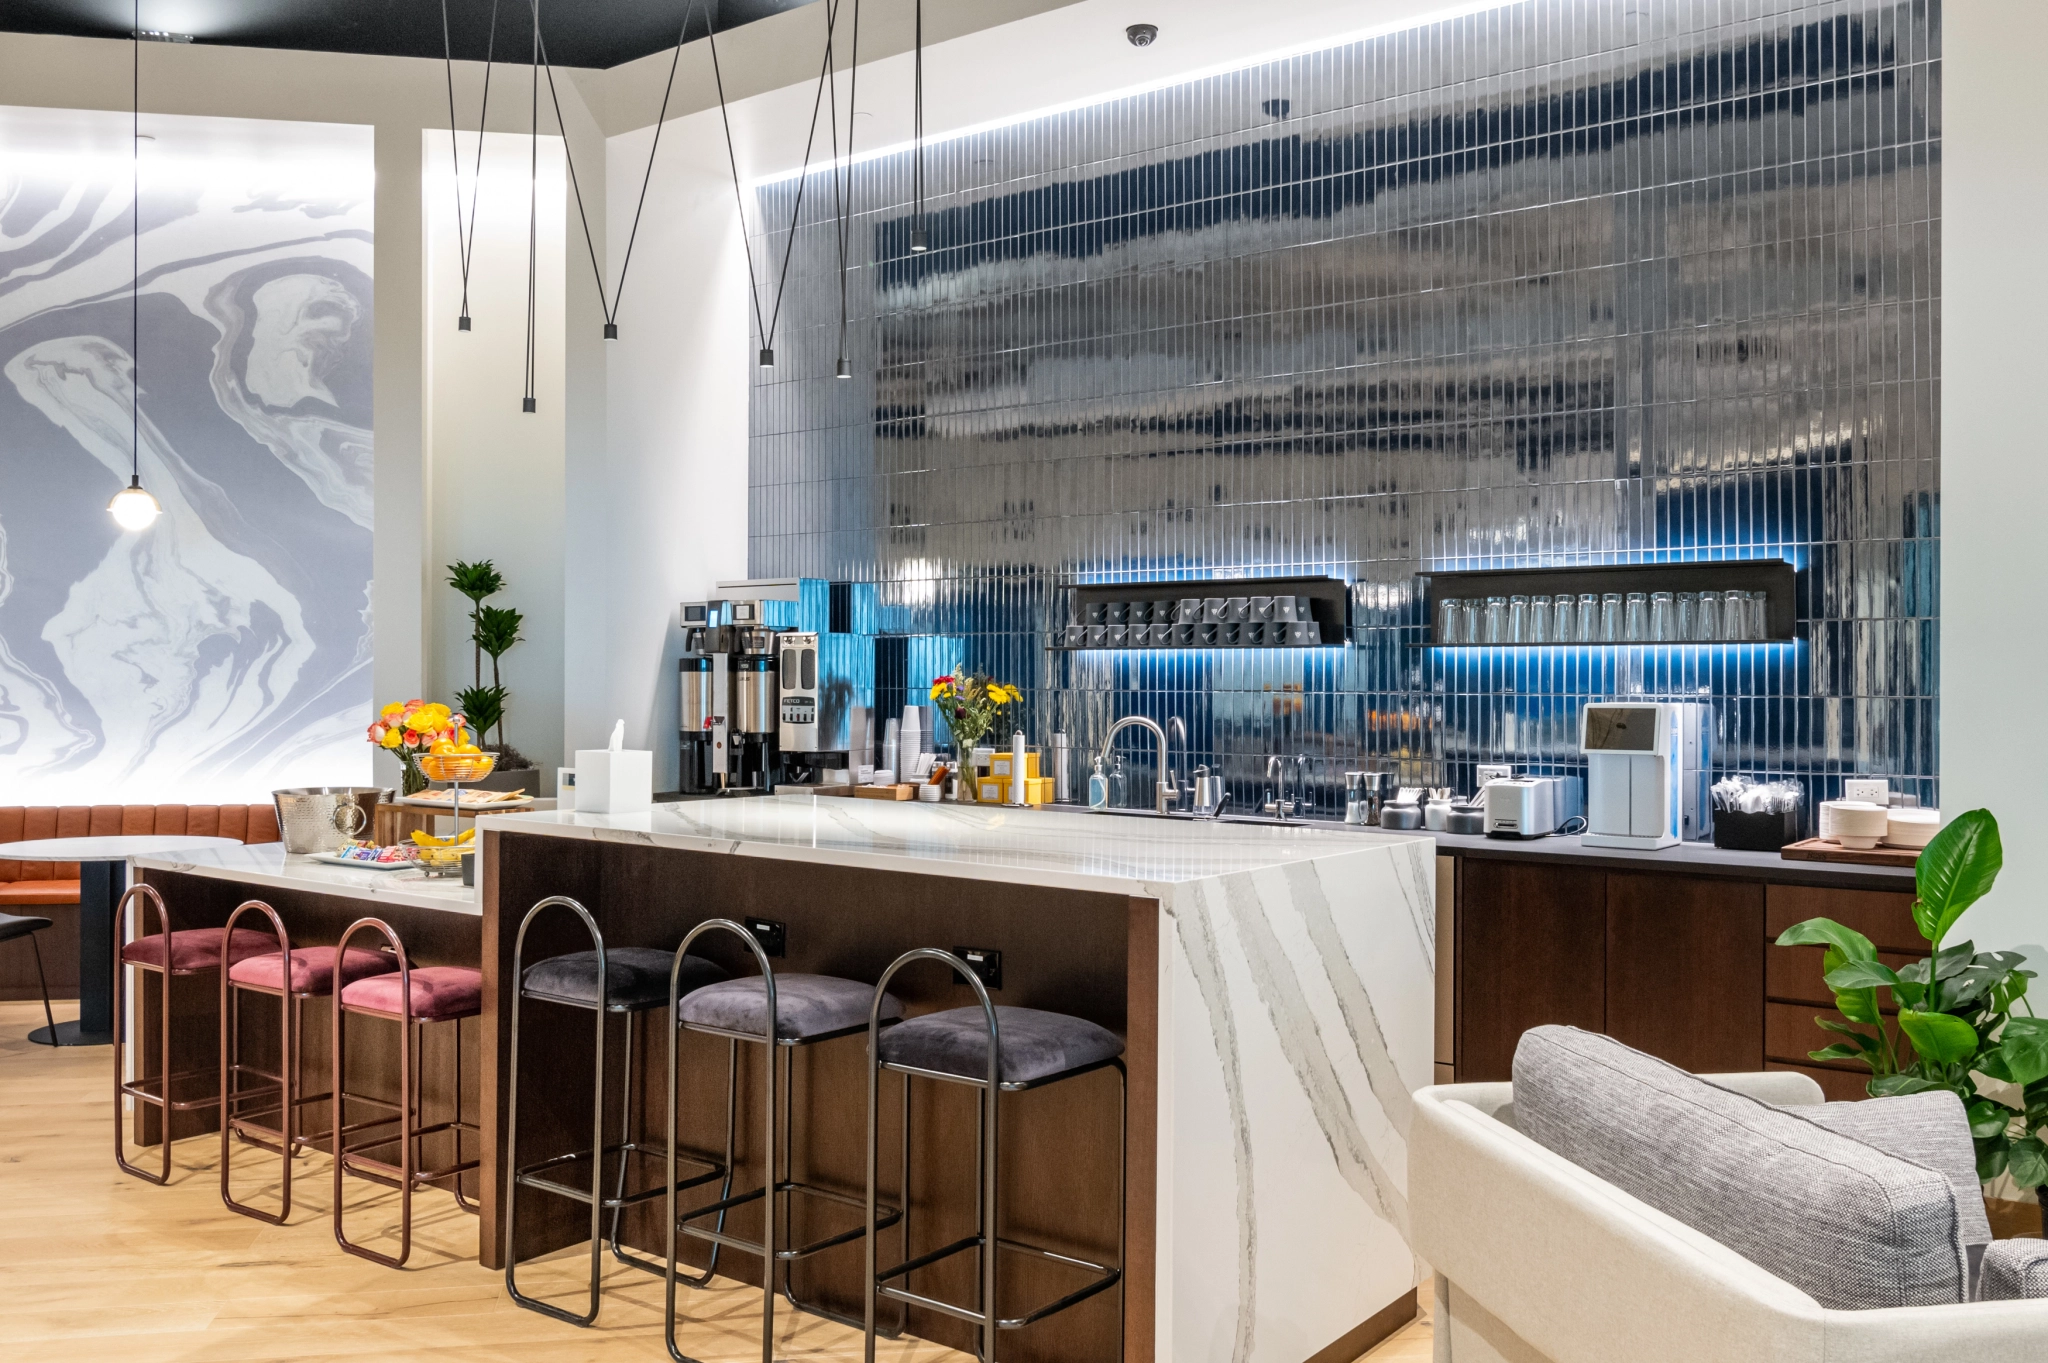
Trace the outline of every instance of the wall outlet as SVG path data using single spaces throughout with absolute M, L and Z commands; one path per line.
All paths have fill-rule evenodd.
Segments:
M 1002 952 L 998 949 L 986 949 L 955 946 L 952 953 L 967 963 L 989 990 L 1000 990 L 1002 986 Z M 964 980 L 955 971 L 955 979 L 964 984 Z
M 759 918 L 749 918 L 746 925 L 769 958 L 782 958 L 786 951 L 786 925 L 778 921 Z
M 1853 778 L 1844 781 L 1842 798 L 1849 801 L 1861 801 L 1884 806 L 1890 804 L 1890 789 L 1888 780 Z

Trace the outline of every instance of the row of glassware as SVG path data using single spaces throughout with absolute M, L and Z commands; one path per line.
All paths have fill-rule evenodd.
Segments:
M 1727 591 L 1594 593 L 1446 598 L 1437 602 L 1436 645 L 1489 645 L 1748 642 L 1767 639 L 1767 594 L 1733 589 Z
M 1260 647 L 1312 647 L 1321 645 L 1320 625 L 1312 620 L 1268 621 L 1189 621 L 1118 624 L 1070 624 L 1064 629 L 1063 644 L 1069 648 Z

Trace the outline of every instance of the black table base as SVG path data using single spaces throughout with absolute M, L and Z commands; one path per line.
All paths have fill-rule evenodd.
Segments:
M 97 1033 L 89 1033 L 82 1030 L 82 1023 L 75 1021 L 58 1022 L 54 1028 L 47 1026 L 35 1029 L 29 1035 L 29 1040 L 37 1044 L 60 1047 L 81 1046 L 103 1046 L 112 1044 L 113 1038 L 111 1030 Z

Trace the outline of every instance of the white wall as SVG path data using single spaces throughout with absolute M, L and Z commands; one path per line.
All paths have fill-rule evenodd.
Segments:
M 2041 592 L 2041 519 L 2048 502 L 2048 467 L 2039 415 L 2030 395 L 2041 385 L 2040 326 L 2048 311 L 2048 253 L 2039 224 L 2048 219 L 2048 162 L 2040 155 L 2040 129 L 2048 124 L 2048 89 L 2032 56 L 2048 45 L 2048 7 L 2035 0 L 1961 0 L 1943 7 L 1942 213 L 1941 776 L 1945 812 L 1988 807 L 2000 820 L 2007 862 L 1997 890 L 1960 925 L 1981 946 L 2023 946 L 2048 940 L 2048 792 L 2025 764 L 2032 749 L 2030 716 L 2041 714 L 2048 691 L 2048 601 Z
M 426 464 L 432 556 L 425 566 L 427 636 L 423 693 L 454 704 L 454 693 L 475 678 L 467 600 L 446 585 L 447 566 L 458 560 L 492 560 L 507 581 L 506 590 L 486 604 L 522 611 L 524 640 L 504 656 L 502 678 L 510 692 L 504 736 L 542 768 L 544 793 L 549 791 L 562 753 L 564 677 L 565 306 L 568 192 L 561 138 L 538 138 L 537 412 L 523 414 L 529 245 L 529 177 L 535 146 L 526 135 L 488 133 L 479 185 L 474 132 L 461 135 L 461 216 L 468 221 L 474 192 L 475 225 L 468 288 L 472 331 L 457 329 L 463 285 L 450 140 L 444 130 L 423 131 L 426 169 L 423 231 L 427 281 L 423 334 L 427 375 Z M 491 663 L 485 657 L 483 681 L 491 682 Z

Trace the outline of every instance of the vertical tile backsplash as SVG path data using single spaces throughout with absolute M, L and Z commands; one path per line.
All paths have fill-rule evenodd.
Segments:
M 1064 729 L 1086 748 L 1123 712 L 1186 719 L 1193 751 L 1249 795 L 1271 754 L 1310 756 L 1322 812 L 1341 802 L 1341 772 L 1379 759 L 1409 779 L 1470 788 L 1479 761 L 1575 772 L 1577 708 L 1602 696 L 1711 698 L 1717 717 L 1717 770 L 1804 779 L 1824 799 L 1850 774 L 1877 774 L 1933 803 L 1937 765 L 1939 5 L 1744 0 L 1534 0 L 931 144 L 926 153 L 928 254 L 910 253 L 912 157 L 892 154 L 853 167 L 844 295 L 831 174 L 810 176 L 769 369 L 751 394 L 750 571 L 872 584 L 879 631 L 909 637 L 903 666 L 929 674 L 958 659 L 1024 685 L 1032 739 Z M 1434 570 L 1756 557 L 1788 559 L 1799 571 L 1795 643 L 1451 650 L 1428 648 L 1417 575 Z M 1048 652 L 1073 583 L 1319 573 L 1351 584 L 1351 637 L 1324 650 Z M 759 186 L 755 267 L 772 297 L 799 183 Z M 1133 743 L 1126 756 L 1141 780 L 1151 755 Z M 833 378 L 842 338 L 855 378 Z

